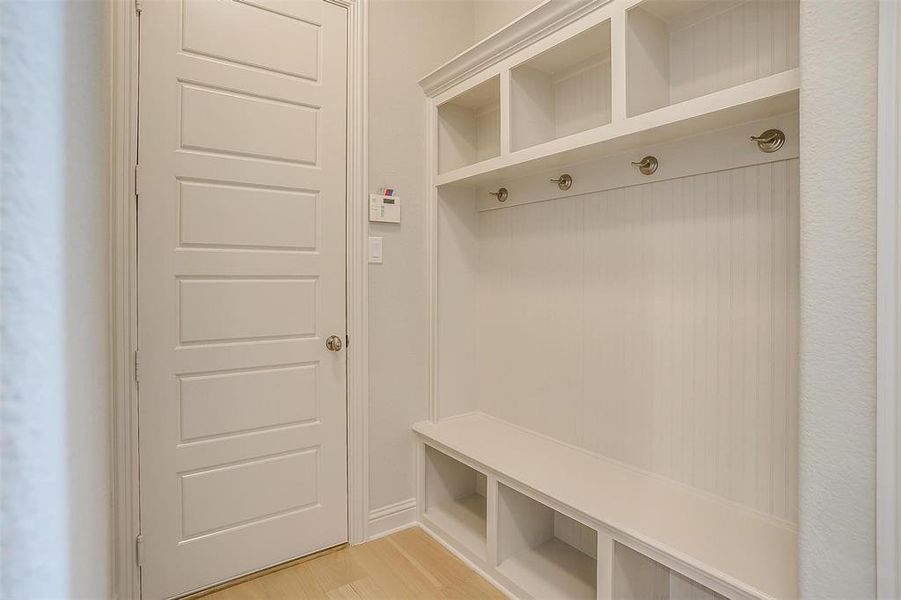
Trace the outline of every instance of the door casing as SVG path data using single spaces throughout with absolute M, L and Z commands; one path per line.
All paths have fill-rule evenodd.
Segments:
M 111 387 L 112 391 L 111 408 L 113 507 L 112 569 L 114 598 L 141 598 L 137 540 L 140 535 L 137 394 L 135 358 L 137 347 L 137 217 L 136 194 L 137 172 L 139 20 L 141 0 L 109 3 L 110 36 L 108 45 L 111 79 L 110 134 L 110 213 Z M 368 282 L 367 258 L 368 214 L 365 196 L 368 179 L 368 103 L 367 84 L 368 62 L 365 55 L 367 28 L 367 0 L 323 0 L 346 8 L 348 21 L 347 188 L 346 258 L 347 330 L 350 341 L 347 358 L 348 531 L 351 544 L 360 543 L 367 538 L 369 484 L 366 451 L 368 440 Z

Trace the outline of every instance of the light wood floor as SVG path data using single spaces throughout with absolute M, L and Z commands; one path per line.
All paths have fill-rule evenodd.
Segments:
M 506 597 L 419 528 L 411 528 L 377 540 L 356 546 L 351 546 L 205 596 L 205 600 L 322 599 L 336 600 L 455 599 L 492 600 Z

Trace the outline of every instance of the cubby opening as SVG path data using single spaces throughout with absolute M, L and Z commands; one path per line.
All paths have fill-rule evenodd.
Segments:
M 613 597 L 619 600 L 676 600 L 684 598 L 695 600 L 727 600 L 725 597 L 630 548 L 615 542 L 613 577 L 614 584 Z
M 499 77 L 495 77 L 471 88 L 438 107 L 438 169 L 442 173 L 489 159 L 500 155 L 500 94 Z
M 486 475 L 427 445 L 425 451 L 425 515 L 434 523 L 475 554 L 484 558 L 486 554 L 487 522 L 487 479 Z
M 646 0 L 628 11 L 626 39 L 627 83 L 627 116 L 636 115 L 796 68 L 798 64 L 799 0 L 700 0 L 677 2 L 670 0 Z
M 498 485 L 498 571 L 535 598 L 554 598 L 562 600 L 581 599 L 595 599 L 597 595 L 597 531 L 503 484 Z
M 605 21 L 540 54 L 513 69 L 511 75 L 511 119 L 512 149 L 517 150 L 606 124 L 611 121 L 611 60 L 610 21 Z

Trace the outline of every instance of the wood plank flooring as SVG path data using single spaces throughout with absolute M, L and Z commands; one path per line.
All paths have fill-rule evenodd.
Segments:
M 205 600 L 323 599 L 334 600 L 396 600 L 404 599 L 427 600 L 483 600 L 505 599 L 504 595 L 464 564 L 417 526 L 377 540 L 356 546 L 350 546 L 316 558 L 204 596 Z

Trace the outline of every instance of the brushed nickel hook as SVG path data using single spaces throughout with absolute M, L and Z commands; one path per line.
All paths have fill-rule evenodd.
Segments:
M 508 195 L 508 191 L 505 187 L 501 187 L 495 192 L 489 192 L 490 195 L 496 196 L 499 202 L 506 202 Z
M 770 153 L 775 152 L 783 146 L 785 141 L 785 137 L 784 132 L 778 129 L 770 129 L 765 131 L 758 136 L 751 136 L 750 139 L 756 142 L 760 150 L 766 153 Z
M 563 191 L 568 191 L 571 187 L 573 182 L 572 177 L 568 174 L 561 174 L 558 178 L 554 179 L 550 179 L 550 182 L 556 183 L 559 189 Z
M 649 155 L 641 159 L 641 161 L 631 163 L 632 165 L 637 167 L 642 174 L 647 175 L 653 174 L 657 169 L 659 164 L 657 158 Z

